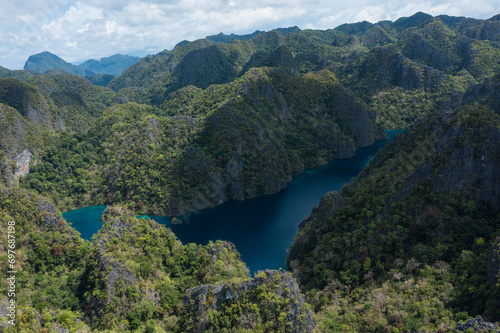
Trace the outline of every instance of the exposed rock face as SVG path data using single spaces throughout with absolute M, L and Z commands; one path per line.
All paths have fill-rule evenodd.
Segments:
M 362 59 L 360 63 L 348 70 L 353 72 L 353 82 L 362 81 L 368 81 L 369 90 L 378 91 L 395 85 L 407 90 L 435 88 L 445 77 L 443 73 L 436 69 L 416 62 L 411 60 L 407 57 L 387 48 L 374 48 L 367 56 Z
M 459 26 L 459 32 L 469 37 L 483 40 L 498 41 L 500 40 L 500 24 L 499 15 L 497 15 L 488 20 L 480 20 L 469 18 L 465 19 Z
M 482 84 L 476 85 L 469 88 L 464 95 L 462 103 L 464 104 L 468 104 L 476 102 L 483 105 L 487 106 L 499 113 L 500 113 L 500 74 L 498 74 L 488 79 Z
M 0 315 L 2 320 L 0 322 L 0 332 L 4 332 L 4 328 L 5 329 L 12 325 L 7 322 L 11 319 L 7 316 L 9 315 L 9 311 L 7 308 L 9 305 L 9 300 L 5 298 L 0 300 Z
M 33 203 L 32 207 L 29 211 L 26 216 L 31 218 L 34 220 L 40 220 L 40 217 L 43 217 L 43 223 L 39 226 L 50 229 L 57 229 L 74 237 L 77 232 L 68 226 L 65 220 L 50 201 L 43 197 L 35 194 L 27 190 L 16 188 L 6 189 L 0 187 L 0 201 L 7 200 L 11 200 L 18 203 L 21 200 L 28 202 L 32 201 Z M 35 216 L 39 215 L 39 217 Z
M 110 302 L 117 289 L 118 289 L 124 285 L 131 285 L 136 282 L 136 278 L 133 272 L 130 271 L 122 262 L 115 260 L 112 256 L 105 254 L 108 245 L 108 241 L 113 237 L 120 238 L 123 231 L 130 227 L 126 225 L 119 219 L 119 215 L 115 220 L 111 216 L 103 227 L 103 231 L 99 233 L 100 237 L 96 240 L 97 254 L 97 259 L 102 272 L 109 272 L 106 279 L 107 301 Z M 108 212 L 113 208 L 108 208 Z
M 476 317 L 478 318 L 473 318 L 469 319 L 466 323 L 461 324 L 457 324 L 457 325 L 454 330 L 455 333 L 466 332 L 481 332 L 496 333 L 500 333 L 500 331 L 494 324 L 487 322 L 486 322 L 480 317 Z
M 170 215 L 182 215 L 189 212 L 213 207 L 229 200 L 241 200 L 278 192 L 287 186 L 292 177 L 307 168 L 323 164 L 333 159 L 353 156 L 356 148 L 372 144 L 376 140 L 385 137 L 383 130 L 375 125 L 375 115 L 349 91 L 340 85 L 332 73 L 326 70 L 300 79 L 280 72 L 253 68 L 246 75 L 238 91 L 241 98 L 230 99 L 208 116 L 203 125 L 198 146 L 186 148 L 176 163 L 176 174 L 184 175 L 193 190 L 187 201 L 178 195 L 173 199 L 166 213 Z M 299 87 L 308 84 L 315 85 L 310 94 L 315 103 L 304 103 L 303 92 Z M 292 148 L 296 146 L 308 146 L 307 152 Z M 223 151 L 219 146 L 227 146 Z M 282 86 L 281 81 L 289 82 Z
M 304 305 L 304 301 L 295 282 L 289 273 L 267 270 L 257 274 L 255 278 L 247 281 L 224 284 L 204 285 L 187 290 L 184 301 L 192 328 L 189 332 L 203 332 L 213 324 L 210 319 L 213 312 L 223 312 L 235 304 L 243 309 L 236 325 L 232 322 L 232 328 L 247 330 L 270 321 L 289 332 L 313 332 L 314 326 L 309 309 Z M 262 292 L 266 292 L 274 301 L 265 301 L 262 297 Z M 275 317 L 276 312 L 284 317 L 280 320 Z M 257 309 L 251 305 L 256 303 Z
M 19 178 L 28 174 L 29 172 L 29 167 L 31 159 L 33 155 L 28 149 L 26 149 L 18 155 L 11 160 L 16 163 L 16 168 L 13 173 L 11 172 L 7 172 L 7 182 L 8 186 L 18 186 Z
M 12 186 L 17 186 L 19 183 L 19 177 L 28 175 L 29 170 L 30 162 L 33 155 L 27 148 L 23 152 L 10 160 L 11 163 L 15 163 L 15 169 L 13 170 L 7 167 L 5 169 L 5 173 L 7 180 L 7 186 L 11 187 Z
M 471 129 L 465 125 L 446 130 L 454 121 L 455 116 L 445 115 L 440 120 L 440 124 L 435 124 L 434 133 L 438 134 L 439 140 L 435 147 L 435 159 L 429 161 L 413 171 L 406 181 L 402 192 L 403 198 L 419 183 L 423 180 L 430 180 L 434 185 L 435 191 L 448 193 L 461 191 L 469 199 L 481 204 L 495 212 L 500 210 L 500 176 L 497 171 L 500 168 L 498 142 L 500 142 L 500 130 L 496 127 L 485 126 L 481 131 L 480 138 L 475 135 L 466 134 Z
M 377 154 L 355 180 L 342 189 L 341 194 L 346 203 L 343 208 L 336 199 L 330 204 L 325 197 L 319 208 L 302 224 L 288 257 L 287 263 L 300 286 L 305 288 L 324 287 L 347 266 L 346 262 L 362 262 L 370 252 L 380 245 L 382 249 L 372 256 L 385 256 L 384 268 L 393 267 L 395 260 L 403 257 L 406 261 L 416 256 L 418 249 L 425 246 L 430 247 L 446 238 L 451 240 L 466 235 L 472 239 L 461 243 L 453 241 L 454 251 L 443 252 L 439 259 L 449 263 L 463 251 L 470 251 L 475 238 L 484 238 L 485 242 L 494 241 L 487 229 L 476 228 L 476 221 L 481 220 L 493 230 L 498 228 L 496 217 L 500 209 L 500 148 L 500 120 L 494 111 L 479 105 L 466 105 L 454 112 L 434 116 L 417 123 L 409 130 L 399 136 Z M 397 250 L 386 235 L 390 235 L 389 229 L 401 222 L 399 214 L 407 214 L 404 225 L 410 232 L 400 234 Z M 492 256 L 489 266 L 490 281 L 496 277 L 498 262 Z M 488 261 L 482 260 L 475 265 L 480 265 L 485 278 Z M 432 264 L 437 259 L 422 256 L 416 259 Z M 495 306 L 491 306 L 483 313 L 488 316 Z M 371 229 L 376 236 L 366 236 Z M 320 275 L 321 268 L 328 272 Z M 356 233 L 360 237 L 354 241 Z M 454 266 L 458 272 L 462 268 Z
M 499 282 L 500 278 L 500 242 L 497 242 L 493 247 L 489 257 L 488 263 L 487 276 L 488 281 L 492 283 L 495 283 Z

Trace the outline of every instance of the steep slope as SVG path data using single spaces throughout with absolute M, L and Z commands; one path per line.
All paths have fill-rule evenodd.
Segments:
M 138 219 L 128 211 L 119 206 L 108 206 L 103 217 L 103 227 L 98 233 L 93 245 L 96 261 L 92 262 L 84 280 L 87 297 L 86 313 L 94 329 L 128 329 L 133 330 L 150 326 L 165 326 L 166 331 L 171 331 L 178 315 L 185 289 L 203 284 L 248 277 L 248 270 L 241 260 L 233 244 L 220 241 L 203 246 L 194 244 L 183 245 L 170 230 L 149 219 Z
M 50 109 L 50 103 L 44 95 L 34 86 L 15 78 L 2 78 L 0 81 L 0 102 L 10 106 L 15 109 L 24 117 L 34 123 L 38 124 L 43 127 L 52 128 L 55 122 L 53 114 Z
M 500 70 L 498 45 L 462 35 L 459 28 L 466 20 L 462 18 L 440 16 L 442 17 L 429 18 L 415 26 L 408 26 L 403 31 L 396 27 L 396 23 L 380 22 L 373 27 L 380 26 L 393 40 L 393 44 L 388 44 L 373 48 L 355 62 L 348 63 L 336 71 L 344 84 L 362 97 L 377 113 L 379 123 L 388 128 L 398 128 L 407 127 L 432 112 L 451 111 L 459 105 L 462 95 L 468 87 L 482 81 Z M 358 38 L 365 38 L 367 33 L 363 31 Z
M 61 58 L 49 52 L 45 51 L 44 52 L 33 55 L 29 57 L 24 66 L 24 70 L 33 70 L 38 72 L 43 73 L 51 69 L 58 68 L 64 70 L 65 72 L 80 75 L 93 75 L 96 74 L 84 68 L 79 67 L 67 62 Z
M 311 332 L 314 326 L 311 316 L 294 281 L 288 273 L 273 271 L 262 272 L 254 279 L 248 278 L 248 270 L 232 243 L 220 241 L 203 246 L 194 244 L 183 245 L 170 230 L 149 219 L 139 219 L 121 206 L 108 206 L 103 217 L 103 226 L 92 243 L 82 240 L 76 231 L 69 226 L 49 201 L 29 191 L 0 187 L 0 231 L 10 239 L 0 249 L 2 276 L 0 302 L 0 314 L 9 313 L 10 300 L 14 298 L 17 312 L 16 327 L 7 323 L 7 316 L 3 316 L 0 325 L 1 332 L 13 332 L 20 329 L 26 332 L 61 331 L 84 332 L 108 330 L 113 331 L 135 331 L 178 332 L 193 331 L 194 327 L 223 328 L 234 331 L 244 327 L 253 328 L 260 332 L 294 327 L 301 332 Z M 13 273 L 15 277 L 15 296 L 7 294 L 9 279 Z M 247 313 L 246 319 L 241 321 L 237 313 L 238 308 Z M 208 304 L 207 313 L 200 317 L 200 311 Z M 222 291 L 225 296 L 216 296 Z
M 500 41 L 500 14 L 486 20 L 481 20 L 470 18 L 464 20 L 458 27 L 458 31 L 462 34 L 468 37 L 483 40 L 488 40 L 494 42 Z
M 471 86 L 466 92 L 463 97 L 462 103 L 465 104 L 480 103 L 478 104 L 484 105 L 494 110 L 498 113 L 500 113 L 500 73 L 488 79 L 482 84 Z
M 23 118 L 15 109 L 0 103 L 0 132 L 3 134 L 0 137 L 0 184 L 5 184 L 8 186 L 17 186 L 20 176 L 25 176 L 29 171 L 30 167 L 30 163 L 36 164 L 36 157 L 32 160 L 33 154 L 38 154 L 47 142 L 47 133 L 39 129 L 30 122 Z
M 0 157 L 1 181 L 11 186 L 17 185 L 20 176 L 25 175 L 29 172 L 30 164 L 36 164 L 40 156 L 46 148 L 55 142 L 56 138 L 55 132 L 61 131 L 80 132 L 85 132 L 108 105 L 112 103 L 114 93 L 108 88 L 94 86 L 87 80 L 76 75 L 55 73 L 51 74 L 29 75 L 22 81 L 14 77 L 0 78 L 0 126 L 2 133 L 0 140 Z
M 107 110 L 86 136 L 62 137 L 60 144 L 51 151 L 25 180 L 22 185 L 52 196 L 62 208 L 116 201 L 127 203 L 132 209 L 162 215 L 178 215 L 218 205 L 228 200 L 239 200 L 276 192 L 285 187 L 294 175 L 307 168 L 322 164 L 333 159 L 351 156 L 357 147 L 369 145 L 384 134 L 374 124 L 374 115 L 347 90 L 340 86 L 332 72 L 324 71 L 297 77 L 280 70 L 255 68 L 231 84 L 214 85 L 204 90 L 188 87 L 170 95 L 160 109 L 136 104 L 117 105 Z M 45 180 L 50 180 L 49 186 L 41 186 Z
M 432 113 L 436 113 L 452 110 L 459 106 L 462 96 L 468 87 L 477 81 L 466 70 L 454 76 L 414 61 L 407 58 L 396 51 L 385 48 L 375 48 L 367 54 L 361 57 L 357 62 L 346 67 L 340 75 L 343 79 L 343 83 L 364 99 L 377 115 L 377 121 L 385 128 L 405 128 Z
M 14 299 L 17 311 L 16 329 L 28 332 L 39 332 L 49 328 L 56 330 L 72 329 L 76 332 L 89 332 L 88 327 L 81 320 L 83 316 L 80 310 L 80 281 L 84 273 L 89 255 L 89 244 L 81 239 L 76 231 L 67 225 L 55 208 L 48 200 L 29 191 L 0 187 L 0 232 L 10 241 L 5 240 L 0 250 L 2 273 L 0 311 L 5 314 L 7 300 Z M 7 295 L 8 271 L 15 271 L 15 297 Z M 6 316 L 2 316 L 0 331 L 6 326 Z M 9 262 L 13 265 L 13 269 L 9 267 Z
M 256 274 L 254 279 L 223 284 L 205 285 L 187 290 L 182 311 L 182 318 L 177 327 L 182 330 L 187 330 L 191 332 L 220 332 L 226 330 L 242 332 L 262 332 L 281 331 L 295 333 L 313 332 L 315 325 L 312 320 L 311 312 L 307 307 L 290 273 L 267 270 Z
M 35 76 L 27 81 L 31 85 L 36 87 L 45 94 L 58 109 L 59 116 L 70 124 L 64 126 L 73 131 L 81 131 L 87 129 L 95 117 L 99 116 L 104 110 L 108 106 L 113 103 L 114 93 L 108 88 L 95 86 L 89 81 L 82 77 L 76 75 L 55 73 Z
M 398 41 L 402 54 L 413 60 L 450 74 L 456 73 L 464 68 L 475 77 L 480 78 L 491 75 L 500 69 L 500 64 L 498 60 L 499 51 L 497 47 L 492 47 L 490 44 L 478 39 L 473 39 L 461 36 L 447 27 L 440 18 L 434 18 L 423 23 L 416 28 L 408 29 L 401 34 Z
M 39 128 L 78 131 L 84 131 L 88 129 L 94 118 L 100 114 L 112 101 L 114 93 L 108 88 L 94 86 L 91 82 L 79 76 L 68 74 L 52 73 L 32 76 L 23 81 L 12 77 L 0 78 L 0 102 L 10 106 L 17 110 L 22 116 Z
M 317 308 L 326 307 L 328 316 L 336 316 L 341 321 L 346 319 L 345 314 L 353 310 L 359 320 L 358 329 L 380 325 L 385 329 L 394 328 L 435 330 L 441 322 L 444 327 L 453 327 L 454 320 L 465 319 L 467 315 L 481 314 L 496 321 L 500 318 L 498 299 L 499 291 L 494 279 L 487 280 L 487 276 L 493 274 L 490 253 L 492 246 L 498 243 L 500 215 L 500 178 L 496 171 L 500 166 L 500 121 L 498 112 L 476 104 L 470 104 L 450 113 L 434 116 L 418 123 L 379 153 L 355 181 L 344 187 L 340 193 L 332 193 L 324 197 L 319 207 L 302 224 L 288 258 L 288 263 L 300 286 L 307 290 L 322 290 L 316 299 Z M 398 319 L 393 302 L 399 298 L 410 299 L 421 293 L 421 288 L 428 290 L 418 299 L 428 310 L 415 312 L 408 303 L 401 306 Z M 355 310 L 362 294 L 368 295 L 368 303 L 375 307 Z M 339 296 L 346 305 L 343 315 L 332 303 Z M 436 309 L 447 309 L 449 317 L 445 318 Z M 353 296 L 348 296 L 341 290 L 352 290 Z M 386 321 L 375 319 L 383 317 Z

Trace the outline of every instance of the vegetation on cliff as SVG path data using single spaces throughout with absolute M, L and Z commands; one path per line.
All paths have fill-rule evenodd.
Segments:
M 241 36 L 220 34 L 196 41 L 179 43 L 174 49 L 143 58 L 114 79 L 104 74 L 88 79 L 56 69 L 40 74 L 35 70 L 11 71 L 0 67 L 0 230 L 6 235 L 7 221 L 16 221 L 19 323 L 5 332 L 97 331 L 176 332 L 312 331 L 353 332 L 452 331 L 458 322 L 479 314 L 490 320 L 500 320 L 499 288 L 500 256 L 500 177 L 500 116 L 500 26 L 498 16 L 485 21 L 419 13 L 393 22 L 347 24 L 327 31 L 287 28 Z M 182 244 L 170 230 L 148 219 L 135 218 L 138 214 L 176 215 L 216 206 L 227 200 L 241 200 L 280 191 L 292 177 L 307 168 L 352 155 L 357 147 L 366 146 L 384 135 L 381 128 L 409 128 L 378 154 L 358 178 L 337 193 L 328 193 L 301 227 L 287 260 L 293 274 L 265 271 L 251 279 L 233 244 L 222 240 L 204 245 Z M 56 211 L 96 204 L 109 204 L 103 219 L 103 227 L 92 242 L 83 241 Z M 1 245 L 2 269 L 0 312 L 4 314 L 8 249 Z M 63 60 L 44 54 L 52 62 Z
M 22 181 L 22 186 L 52 197 L 57 205 L 66 209 L 85 205 L 122 202 L 139 212 L 161 215 L 177 215 L 217 205 L 231 199 L 239 200 L 276 192 L 285 187 L 292 176 L 307 168 L 323 164 L 335 158 L 351 156 L 356 147 L 369 145 L 384 134 L 375 124 L 374 115 L 347 90 L 340 85 L 334 75 L 328 71 L 310 73 L 302 77 L 288 74 L 278 69 L 254 68 L 242 77 L 229 84 L 212 86 L 204 90 L 190 86 L 171 94 L 159 108 L 131 103 L 113 106 L 107 109 L 87 133 L 74 135 L 60 132 L 55 145 L 47 149 L 42 159 Z
M 318 310 L 325 310 L 325 326 L 334 318 L 355 330 L 381 329 L 428 330 L 451 329 L 454 321 L 479 314 L 492 319 L 499 319 L 497 273 L 491 264 L 490 250 L 498 243 L 498 226 L 500 215 L 500 179 L 496 171 L 500 167 L 498 145 L 500 137 L 500 121 L 498 112 L 477 104 L 469 104 L 461 107 L 454 112 L 435 116 L 418 123 L 380 152 L 356 180 L 346 186 L 337 194 L 331 194 L 323 199 L 319 208 L 303 223 L 289 255 L 288 262 L 301 287 L 306 291 Z M 395 305 L 394 300 L 398 298 L 412 300 Z
M 47 199 L 25 190 L 0 187 L 0 211 L 1 231 L 5 236 L 10 225 L 15 231 L 15 269 L 8 268 L 10 258 L 5 245 L 0 248 L 2 259 L 0 313 L 5 313 L 7 304 L 7 271 L 16 270 L 16 326 L 7 325 L 7 317 L 2 317 L 1 332 L 46 332 L 59 331 L 84 332 L 109 330 L 115 332 L 172 332 L 199 331 L 197 321 L 201 319 L 206 327 L 223 328 L 232 331 L 245 327 L 281 331 L 287 327 L 301 327 L 300 332 L 311 331 L 314 326 L 311 316 L 291 275 L 281 272 L 266 271 L 254 279 L 249 279 L 248 270 L 232 243 L 224 241 L 211 242 L 206 245 L 182 244 L 170 230 L 149 219 L 139 219 L 120 205 L 108 206 L 103 217 L 103 227 L 91 242 L 82 240 L 77 232 L 69 226 Z M 191 306 L 191 302 L 199 302 L 200 296 L 195 296 L 197 288 L 211 288 L 215 290 L 226 289 L 226 297 L 222 299 L 207 295 L 200 305 L 210 307 L 209 317 Z M 243 309 L 248 312 L 249 323 L 235 321 L 235 314 Z M 228 301 L 228 291 L 233 299 Z

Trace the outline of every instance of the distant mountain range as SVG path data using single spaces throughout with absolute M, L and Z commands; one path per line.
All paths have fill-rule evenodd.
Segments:
M 33 70 L 37 72 L 44 73 L 49 70 L 56 69 L 60 69 L 66 72 L 84 76 L 92 76 L 100 74 L 107 75 L 118 76 L 126 69 L 140 60 L 142 58 L 118 54 L 108 57 L 104 57 L 99 60 L 90 59 L 79 65 L 74 65 L 55 55 L 46 51 L 30 56 L 24 66 L 24 70 Z

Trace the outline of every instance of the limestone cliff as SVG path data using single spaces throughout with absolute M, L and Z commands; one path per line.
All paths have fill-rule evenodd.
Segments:
M 292 277 L 289 273 L 268 270 L 257 273 L 252 280 L 234 282 L 223 284 L 204 285 L 187 290 L 184 300 L 184 306 L 183 313 L 185 322 L 181 324 L 189 332 L 220 331 L 226 329 L 241 331 L 264 332 L 281 330 L 294 333 L 313 332 L 315 326 L 310 311 L 305 304 L 299 290 Z M 230 321 L 226 321 L 225 316 L 231 316 L 236 312 L 240 314 Z

